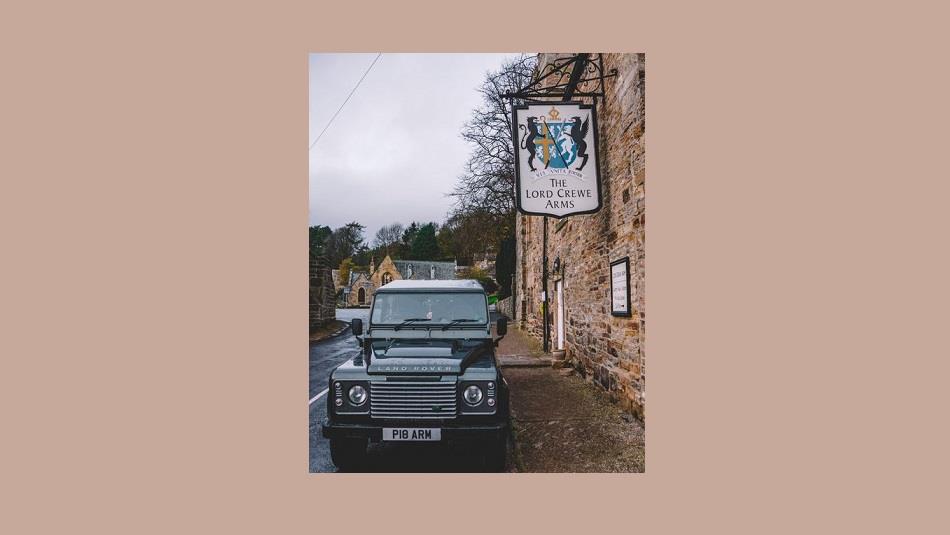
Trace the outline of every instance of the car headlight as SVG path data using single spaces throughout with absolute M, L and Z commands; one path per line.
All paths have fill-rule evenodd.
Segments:
M 348 397 L 351 403 L 356 406 L 359 406 L 365 403 L 368 396 L 365 388 L 360 385 L 355 385 L 350 388 L 348 393 Z
M 482 401 L 483 395 L 482 390 L 478 386 L 474 385 L 470 385 L 464 390 L 463 394 L 463 398 L 466 403 L 472 406 L 476 406 Z

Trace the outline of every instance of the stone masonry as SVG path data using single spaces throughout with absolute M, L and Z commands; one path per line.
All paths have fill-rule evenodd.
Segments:
M 513 299 L 510 295 L 509 297 L 497 301 L 496 308 L 497 312 L 509 318 L 514 318 L 513 304 Z
M 335 289 L 331 274 L 331 270 L 326 258 L 322 256 L 310 254 L 309 278 L 310 282 L 309 299 L 310 310 L 309 317 L 310 329 L 321 327 L 335 319 Z
M 357 272 L 354 276 L 347 295 L 347 301 L 346 305 L 350 307 L 365 306 L 370 306 L 376 287 L 367 272 Z
M 604 71 L 617 68 L 617 76 L 605 80 L 605 98 L 597 101 L 603 204 L 601 212 L 562 219 L 548 218 L 549 296 L 550 348 L 557 349 L 557 281 L 561 281 L 563 298 L 564 349 L 569 363 L 585 377 L 601 386 L 626 410 L 643 419 L 645 403 L 645 359 L 643 345 L 645 332 L 644 285 L 644 223 L 645 137 L 644 54 L 604 54 Z M 542 249 L 544 217 L 519 215 L 516 222 L 517 254 L 515 281 L 516 294 L 515 313 L 519 325 L 530 335 L 540 340 L 543 332 L 542 299 Z M 610 262 L 629 256 L 632 317 L 615 317 L 610 314 Z M 539 64 L 544 65 L 557 56 L 541 53 Z M 554 259 L 560 259 L 560 271 L 553 270 Z

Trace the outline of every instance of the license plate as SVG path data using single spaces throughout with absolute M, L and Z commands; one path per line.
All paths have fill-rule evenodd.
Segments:
M 441 441 L 441 428 L 383 428 L 383 441 Z

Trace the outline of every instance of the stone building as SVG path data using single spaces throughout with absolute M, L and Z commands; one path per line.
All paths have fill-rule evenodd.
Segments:
M 644 184 L 645 177 L 644 54 L 603 54 L 604 70 L 617 69 L 617 76 L 604 81 L 604 99 L 596 99 L 603 208 L 597 213 L 557 219 L 518 214 L 516 222 L 516 246 L 515 301 L 511 307 L 521 328 L 540 341 L 543 337 L 542 284 L 543 236 L 547 225 L 547 252 L 549 260 L 548 311 L 550 349 L 564 351 L 566 360 L 582 374 L 603 387 L 626 410 L 643 419 L 645 402 L 644 307 Z M 610 263 L 629 257 L 630 317 L 611 315 Z M 541 67 L 560 55 L 541 54 L 539 60 Z M 593 98 L 574 99 L 591 103 Z
M 377 267 L 375 263 L 375 259 L 371 262 L 370 271 L 351 271 L 349 279 L 344 285 L 339 279 L 339 272 L 335 270 L 334 279 L 337 289 L 344 288 L 344 305 L 349 307 L 362 306 L 369 306 L 376 289 L 394 280 L 447 280 L 456 278 L 456 263 L 412 260 L 392 260 L 388 254 Z
M 351 281 L 347 292 L 345 292 L 346 306 L 352 307 L 357 306 L 368 306 L 377 287 L 371 280 L 369 272 L 359 271 L 351 271 Z
M 474 259 L 473 266 L 478 269 L 484 271 L 489 277 L 496 278 L 496 253 L 486 253 L 481 255 L 477 255 Z

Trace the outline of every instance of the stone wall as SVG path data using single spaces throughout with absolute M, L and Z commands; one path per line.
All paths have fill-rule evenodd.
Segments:
M 351 285 L 349 294 L 347 296 L 347 302 L 347 307 L 370 306 L 375 290 L 377 286 L 373 282 L 365 273 L 361 273 Z M 360 304 L 359 297 L 359 292 L 361 288 L 364 292 L 364 301 Z
M 496 311 L 501 314 L 509 318 L 513 318 L 513 308 L 514 302 L 512 296 L 504 299 L 498 300 L 496 304 Z
M 309 273 L 310 284 L 309 297 L 310 302 L 309 323 L 311 330 L 322 326 L 335 319 L 335 309 L 336 293 L 331 274 L 332 270 L 325 257 L 311 254 Z
M 396 266 L 389 255 L 387 255 L 376 269 L 371 273 L 371 280 L 377 288 L 387 283 L 384 281 L 402 280 L 403 278 Z
M 603 202 L 603 207 L 599 213 L 547 221 L 548 241 L 551 348 L 556 350 L 557 310 L 556 281 L 563 282 L 564 348 L 571 364 L 586 377 L 600 385 L 627 410 L 642 418 L 645 404 L 645 357 L 643 348 L 645 320 L 644 299 L 644 222 L 645 137 L 644 58 L 643 54 L 604 54 L 605 72 L 616 67 L 618 75 L 605 81 L 606 97 L 597 101 Z M 517 252 L 515 286 L 519 302 L 518 323 L 526 332 L 540 340 L 543 332 L 542 299 L 542 247 L 545 217 L 518 215 L 516 223 Z M 610 314 L 610 262 L 623 258 L 630 258 L 631 317 L 615 317 Z M 553 272 L 554 259 L 560 259 L 561 271 Z M 541 54 L 542 64 L 551 60 L 553 55 Z

